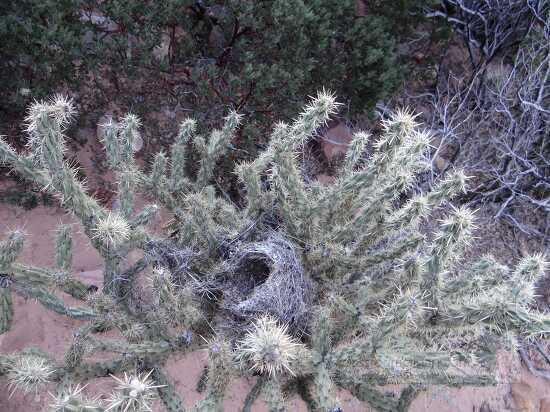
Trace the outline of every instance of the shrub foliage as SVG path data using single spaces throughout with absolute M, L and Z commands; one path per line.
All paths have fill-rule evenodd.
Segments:
M 138 95 L 160 86 L 177 102 L 214 121 L 228 105 L 267 124 L 274 118 L 281 118 L 295 113 L 320 83 L 338 92 L 358 112 L 370 109 L 396 87 L 400 74 L 394 51 L 395 33 L 409 10 L 415 9 L 416 3 L 391 6 L 373 5 L 365 15 L 358 15 L 355 0 L 279 0 L 268 2 L 171 0 L 162 2 L 145 0 L 119 1 L 76 0 L 52 1 L 25 0 L 20 2 L 7 2 L 0 6 L 0 32 L 3 37 L 1 78 L 3 109 L 8 111 L 13 102 L 26 103 L 28 96 L 41 97 L 47 90 L 70 82 L 73 88 L 86 79 L 111 97 L 113 89 L 129 98 L 132 105 L 139 105 Z M 141 88 L 134 83 L 128 88 L 124 80 L 128 79 L 140 79 Z M 403 17 L 395 22 L 396 15 Z

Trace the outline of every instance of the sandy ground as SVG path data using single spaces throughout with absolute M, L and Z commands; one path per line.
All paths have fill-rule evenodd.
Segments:
M 550 412 L 550 388 L 546 382 L 533 376 L 513 362 L 505 362 L 501 367 L 505 375 L 511 375 L 510 369 L 517 368 L 516 378 L 506 378 L 505 383 L 493 388 L 459 388 L 433 387 L 418 396 L 411 408 L 412 412 L 429 411 L 445 412 L 508 411 Z M 74 245 L 73 274 L 86 283 L 101 285 L 102 261 L 74 219 L 59 208 L 38 207 L 30 211 L 14 206 L 0 205 L 0 236 L 10 229 L 21 228 L 28 234 L 24 250 L 18 261 L 32 265 L 54 267 L 54 230 L 61 223 L 73 224 L 73 238 Z M 0 336 L 0 353 L 10 353 L 30 346 L 39 347 L 61 360 L 72 339 L 72 332 L 81 322 L 51 313 L 36 302 L 14 296 L 15 317 L 10 331 Z M 206 362 L 206 351 L 200 350 L 181 356 L 173 356 L 167 363 L 165 370 L 184 400 L 186 408 L 205 395 L 196 391 L 197 382 Z M 10 397 L 4 380 L 0 379 L 0 412 L 29 412 L 44 410 L 51 398 L 46 391 L 36 395 L 24 395 L 19 392 Z M 223 409 L 230 412 L 241 410 L 243 401 L 255 381 L 251 379 L 236 379 L 230 385 Z M 99 177 L 93 175 L 92 154 L 97 148 L 97 140 L 91 138 L 88 144 L 77 156 L 79 162 L 86 171 L 90 186 L 100 186 Z M 370 407 L 360 402 L 348 393 L 342 391 L 339 395 L 344 412 L 371 411 Z M 112 385 L 111 379 L 102 379 L 90 384 L 86 389 L 92 395 L 109 392 Z M 288 411 L 306 411 L 305 405 L 300 399 L 289 399 Z M 257 400 L 253 408 L 255 412 L 267 411 L 264 401 Z M 159 230 L 163 217 L 152 224 L 152 230 Z M 159 402 L 155 407 L 155 411 L 164 411 Z

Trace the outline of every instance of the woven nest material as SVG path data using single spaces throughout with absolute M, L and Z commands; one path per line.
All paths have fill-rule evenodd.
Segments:
M 236 246 L 226 264 L 227 281 L 233 284 L 223 293 L 228 299 L 226 307 L 230 312 L 239 317 L 245 318 L 256 316 L 261 313 L 270 314 L 291 327 L 303 330 L 307 323 L 307 319 L 313 295 L 313 282 L 304 274 L 299 258 L 295 252 L 294 246 L 280 234 L 275 232 L 269 234 L 265 240 L 251 243 L 242 243 Z

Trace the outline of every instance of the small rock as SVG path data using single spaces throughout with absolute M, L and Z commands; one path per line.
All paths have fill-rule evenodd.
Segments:
M 434 163 L 438 171 L 442 171 L 446 169 L 448 167 L 449 163 L 445 158 L 441 156 L 437 156 L 434 160 Z
M 515 404 L 518 412 L 537 412 L 533 399 L 533 391 L 530 385 L 524 382 L 518 382 L 511 385 L 511 394 Z
M 347 151 L 349 145 L 353 138 L 353 135 L 350 129 L 345 124 L 340 122 L 335 126 L 326 131 L 324 135 L 321 138 L 321 147 L 326 159 L 330 161 L 339 156 L 344 156 Z

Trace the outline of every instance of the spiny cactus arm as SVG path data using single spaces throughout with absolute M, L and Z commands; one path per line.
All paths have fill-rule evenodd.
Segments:
M 36 103 L 31 107 L 27 120 L 27 127 L 31 133 L 31 139 L 38 139 L 40 148 L 39 159 L 40 163 L 49 173 L 48 186 L 60 196 L 63 205 L 74 213 L 81 221 L 84 227 L 89 230 L 96 219 L 104 216 L 105 211 L 94 199 L 87 195 L 82 183 L 77 180 L 75 171 L 66 164 L 63 159 L 65 148 L 65 143 L 62 131 L 74 113 L 72 102 L 57 96 L 54 101 L 47 103 Z
M 354 215 L 349 224 L 349 229 L 343 234 L 349 239 L 357 238 L 355 248 L 361 250 L 365 247 L 388 235 L 387 222 L 390 217 L 388 211 L 392 209 L 392 202 L 411 188 L 416 176 L 425 166 L 423 159 L 423 153 L 429 145 L 429 140 L 424 133 L 413 132 L 397 151 L 395 156 L 388 165 L 388 169 L 384 174 L 376 175 L 368 190 L 360 190 L 357 196 L 350 202 L 351 208 L 355 210 Z
M 369 190 L 376 179 L 380 177 L 387 177 L 391 166 L 398 166 L 403 159 L 396 159 L 399 153 L 407 139 L 414 135 L 415 130 L 418 125 L 415 120 L 415 116 L 406 110 L 398 110 L 388 119 L 383 121 L 383 126 L 384 132 L 374 145 L 375 153 L 367 166 L 357 172 L 346 174 L 340 182 L 341 189 L 346 190 L 355 190 L 359 191 L 363 189 Z
M 543 277 L 549 265 L 543 254 L 537 254 L 522 258 L 512 273 L 508 282 L 509 288 L 514 300 L 524 304 L 527 304 L 535 299 L 535 283 Z
M 80 328 L 73 333 L 73 340 L 68 348 L 65 353 L 64 357 L 64 361 L 66 368 L 70 370 L 75 368 L 79 366 L 82 362 L 85 355 L 89 350 L 88 339 L 89 334 L 94 331 L 94 325 L 91 321 L 90 323 Z
M 331 411 L 338 408 L 338 402 L 335 393 L 335 387 L 328 369 L 326 363 L 322 361 L 315 369 L 313 383 L 313 389 L 312 393 L 316 404 L 319 410 L 324 411 Z
M 71 378 L 73 382 L 84 382 L 93 379 L 103 377 L 108 377 L 112 375 L 135 370 L 136 364 L 136 358 L 132 357 L 125 356 L 105 361 L 93 362 L 83 362 L 73 369 L 59 368 L 59 379 L 67 375 Z
M 11 267 L 10 273 L 11 272 L 14 281 L 24 284 L 29 284 L 35 287 L 50 287 L 55 286 L 56 273 L 55 273 L 48 269 L 23 265 L 15 262 Z M 61 289 L 73 297 L 81 300 L 85 299 L 89 292 L 89 285 L 87 285 L 74 278 L 72 275 L 62 280 Z
M 310 207 L 310 200 L 304 183 L 297 166 L 294 154 L 289 152 L 284 141 L 279 144 L 273 146 L 273 162 L 270 174 L 270 179 L 273 185 L 276 197 L 279 203 L 279 211 L 285 224 L 287 231 L 294 237 L 307 241 L 311 230 Z
M 427 217 L 432 210 L 440 205 L 443 201 L 451 199 L 460 193 L 465 192 L 467 179 L 463 171 L 457 171 L 450 174 L 436 184 L 435 188 L 424 195 L 417 195 L 411 198 L 403 207 L 394 212 L 388 220 L 388 228 L 396 230 L 409 226 L 416 226 L 421 219 Z
M 332 325 L 330 308 L 320 308 L 317 313 L 312 329 L 311 344 L 313 350 L 319 358 L 320 360 L 324 360 L 325 356 L 329 353 L 332 345 L 331 333 L 333 324 Z
M 400 395 L 397 408 L 398 411 L 405 412 L 409 411 L 410 406 L 419 394 L 427 389 L 425 385 L 421 384 L 412 384 L 414 385 L 409 385 L 403 389 Z
M 509 300 L 504 296 L 496 294 L 490 297 L 480 298 L 454 305 L 450 305 L 443 310 L 440 322 L 444 325 L 455 325 L 460 323 L 473 324 L 480 322 L 489 325 L 497 332 L 514 331 L 525 336 L 548 336 L 550 333 L 550 317 L 546 314 L 540 314 L 531 310 L 525 306 Z
M 191 189 L 191 183 L 187 176 L 187 145 L 191 142 L 196 131 L 196 120 L 188 118 L 182 121 L 177 137 L 171 147 L 171 161 L 169 186 L 172 193 L 177 193 L 183 191 L 187 191 Z
M 129 169 L 117 173 L 118 198 L 119 204 L 119 214 L 126 219 L 130 218 L 134 209 L 134 196 L 138 183 L 139 175 L 134 171 Z
M 185 329 L 188 330 L 197 325 L 202 321 L 204 321 L 204 315 L 200 308 L 200 303 L 191 287 L 186 287 L 178 291 L 177 298 L 176 322 Z
M 366 132 L 360 131 L 353 134 L 353 139 L 349 145 L 345 157 L 343 167 L 343 174 L 351 173 L 354 169 L 359 163 L 364 152 L 367 144 L 371 136 Z
M 424 271 L 424 265 L 420 258 L 414 255 L 407 259 L 396 267 L 388 270 L 385 270 L 374 280 L 361 285 L 354 290 L 358 307 L 364 310 L 375 309 L 379 306 L 379 302 L 387 302 L 392 300 L 395 295 L 407 290 L 417 290 L 419 281 Z
M 402 290 L 415 289 L 418 285 L 419 281 L 422 277 L 425 269 L 425 264 L 422 258 L 418 256 L 414 255 L 409 258 L 403 261 L 402 262 L 396 271 L 397 273 L 395 285 Z
M 0 331 L 0 335 L 8 331 L 10 328 L 13 317 L 13 305 L 12 301 L 11 292 L 8 287 L 0 284 Z M 0 278 L 0 283 L 3 281 Z
M 363 381 L 352 375 L 347 377 L 346 381 L 340 378 L 338 382 L 340 386 L 348 390 L 359 400 L 363 402 L 367 402 L 371 407 L 380 412 L 397 412 L 399 403 L 393 396 L 381 392 L 371 385 Z
M 104 270 L 104 280 L 103 285 L 104 289 L 115 294 L 120 297 L 123 297 L 123 289 L 131 288 L 131 278 L 124 278 L 120 266 L 123 259 L 130 249 L 137 248 L 143 249 L 148 242 L 152 240 L 150 236 L 143 227 L 139 227 L 131 228 L 129 223 L 123 217 L 116 213 L 110 212 L 103 218 L 99 219 L 92 232 L 92 240 L 96 242 L 99 246 L 99 250 L 105 261 Z M 124 282 L 128 283 L 125 285 L 121 284 Z
M 141 125 L 139 118 L 133 114 L 128 114 L 118 122 L 114 121 L 111 116 L 105 123 L 99 125 L 103 130 L 103 135 L 101 140 L 105 148 L 109 165 L 112 170 L 117 171 L 127 170 L 133 167 L 134 163 L 134 159 L 133 155 L 140 139 L 139 129 Z
M 112 254 L 108 254 L 104 257 L 105 261 L 103 273 L 103 289 L 104 293 L 119 297 L 124 296 L 124 288 L 132 285 L 122 285 L 125 280 L 121 275 L 120 277 L 119 266 L 122 260 L 120 256 L 115 252 L 110 253 Z
M 0 242 L 0 271 L 7 271 L 22 251 L 24 244 L 24 236 L 23 232 L 19 231 L 12 231 L 5 240 Z
M 92 319 L 96 317 L 95 313 L 89 309 L 84 307 L 72 307 L 66 306 L 64 302 L 58 297 L 39 287 L 20 286 L 15 283 L 14 288 L 15 292 L 24 297 L 37 299 L 43 306 L 59 314 L 71 317 L 77 319 L 84 319 L 82 320 Z
M 401 376 L 411 375 L 412 376 L 416 375 L 420 377 L 431 375 L 444 375 L 449 373 L 456 360 L 455 354 L 448 351 L 439 351 L 421 350 L 422 346 L 420 342 L 408 340 L 408 344 L 399 346 L 393 342 L 387 344 L 388 348 L 383 348 L 378 351 L 375 356 L 379 363 L 382 369 L 387 371 L 388 375 L 393 376 L 397 379 Z M 411 344 L 416 346 L 410 346 Z
M 139 128 L 141 127 L 141 121 L 136 115 L 129 113 L 124 116 L 119 124 L 120 146 L 121 167 L 128 170 L 134 166 L 134 153 L 139 145 L 138 140 L 142 139 L 139 132 Z
M 404 259 L 406 255 L 414 253 L 418 246 L 422 244 L 424 236 L 419 233 L 412 233 L 402 237 L 396 241 L 392 242 L 384 249 L 360 253 L 357 249 L 355 250 L 360 256 L 350 255 L 338 248 L 324 247 L 314 248 L 306 252 L 306 263 L 309 269 L 320 276 L 328 279 L 337 278 L 349 273 L 354 270 L 362 270 L 395 259 Z
M 37 168 L 31 159 L 21 156 L 4 140 L 4 136 L 0 136 L 0 164 L 8 165 L 22 177 L 43 187 L 47 186 L 48 182 L 47 175 L 43 169 Z
M 252 162 L 244 162 L 236 166 L 236 173 L 240 181 L 245 184 L 247 202 L 246 215 L 251 218 L 257 218 L 260 214 L 263 208 L 266 207 L 266 194 L 262 188 L 261 176 L 267 165 L 267 155 Z
M 154 156 L 150 174 L 145 179 L 145 187 L 158 201 L 162 205 L 171 210 L 176 207 L 177 203 L 169 188 L 169 184 L 167 178 L 167 170 L 168 160 L 164 152 L 160 151 Z
M 219 232 L 220 228 L 214 220 L 211 211 L 212 204 L 208 202 L 208 192 L 205 190 L 196 194 L 188 195 L 185 201 L 187 205 L 187 214 L 186 219 L 192 232 L 185 235 L 190 236 L 194 243 L 197 242 L 205 246 L 208 250 L 213 251 L 219 247 Z
M 412 175 L 410 168 L 404 168 L 400 161 L 403 158 L 397 158 L 399 152 L 408 138 L 415 135 L 415 129 L 418 125 L 415 121 L 415 116 L 406 110 L 394 112 L 391 117 L 383 123 L 384 133 L 374 145 L 376 150 L 366 166 L 356 171 L 352 169 L 344 169 L 343 173 L 335 183 L 325 190 L 319 201 L 318 209 L 324 210 L 325 221 L 330 223 L 335 212 L 342 214 L 345 210 L 348 221 L 357 216 L 357 211 L 363 208 L 366 199 L 370 199 L 374 203 L 377 196 L 386 192 L 379 190 L 382 186 L 388 186 L 388 182 L 384 185 L 375 184 L 376 181 L 387 179 L 397 170 L 401 170 L 403 176 Z M 418 161 L 412 165 L 420 164 Z
M 461 253 L 461 249 L 470 241 L 472 232 L 474 228 L 473 219 L 474 221 L 473 213 L 465 207 L 454 210 L 450 216 L 443 220 L 439 231 L 434 240 L 429 257 L 420 288 L 429 293 L 429 306 L 435 308 L 439 308 L 439 296 L 441 285 L 441 273 L 447 269 L 450 262 L 459 257 Z
M 144 226 L 138 226 L 132 227 L 130 222 L 126 222 L 130 231 L 128 236 L 128 240 L 121 248 L 124 255 L 128 250 L 135 249 L 143 249 L 148 242 L 154 241 L 156 237 L 151 235 Z
M 502 284 L 503 280 L 509 277 L 509 268 L 500 264 L 491 255 L 486 255 L 481 257 L 470 266 L 453 277 L 449 277 L 444 279 L 441 290 L 442 297 L 447 301 L 458 301 L 478 296 L 485 293 Z
M 332 311 L 338 314 L 338 322 L 334 322 L 332 330 L 332 345 L 335 346 L 351 331 L 356 329 L 359 324 L 361 312 L 357 306 L 351 301 L 343 296 L 333 295 L 329 297 L 329 301 L 332 307 Z
M 268 412 L 283 412 L 287 410 L 285 404 L 280 381 L 278 377 L 272 376 L 266 380 L 265 384 L 262 391 L 263 397 L 268 407 Z
M 154 368 L 151 376 L 159 387 L 157 389 L 159 396 L 166 408 L 168 412 L 185 412 L 185 409 L 183 405 L 183 401 L 168 377 L 159 367 Z
M 60 225 L 56 231 L 56 235 L 55 239 L 56 243 L 56 264 L 58 268 L 67 273 L 71 272 L 72 260 L 72 248 L 71 225 Z
M 242 412 L 252 412 L 252 406 L 257 399 L 263 391 L 266 383 L 266 377 L 258 377 L 255 383 L 248 393 L 243 406 Z
M 378 264 L 386 261 L 403 258 L 408 254 L 413 253 L 424 240 L 424 236 L 418 233 L 411 233 L 396 241 L 383 250 L 375 252 L 370 252 L 365 256 L 361 257 L 361 263 L 363 267 Z
M 381 188 L 372 192 L 373 197 L 366 202 L 366 206 L 357 211 L 356 215 L 344 228 L 340 233 L 335 232 L 333 236 L 340 241 L 348 241 L 356 239 L 354 242 L 354 249 L 355 253 L 361 253 L 368 247 L 384 236 L 388 235 L 385 225 L 387 218 L 387 212 L 391 207 L 391 202 L 409 188 L 414 179 L 414 175 L 408 172 L 401 170 L 397 170 L 389 181 L 374 186 Z
M 155 204 L 149 204 L 144 207 L 138 214 L 129 220 L 129 225 L 131 229 L 135 229 L 141 226 L 145 226 L 151 222 L 156 217 L 159 210 L 159 206 Z
M 375 372 L 361 373 L 355 368 L 342 368 L 335 371 L 334 381 L 341 387 L 348 388 L 354 384 L 364 384 L 371 387 L 399 384 L 416 385 L 444 385 L 452 387 L 473 386 L 491 386 L 497 384 L 494 374 L 469 374 L 469 375 L 446 373 L 440 374 L 407 375 L 397 378 L 391 374 Z
M 300 114 L 296 120 L 292 124 L 287 137 L 285 140 L 290 144 L 290 149 L 294 151 L 303 146 L 309 139 L 313 137 L 315 132 L 329 120 L 331 116 L 337 112 L 341 104 L 337 102 L 335 97 L 331 92 L 324 90 L 318 92 L 317 96 L 313 97 L 311 101 Z
M 365 321 L 370 330 L 370 343 L 374 352 L 383 347 L 388 337 L 393 334 L 411 329 L 415 329 L 422 320 L 424 313 L 433 309 L 423 304 L 426 297 L 425 293 L 421 294 L 413 290 L 408 290 L 404 291 L 398 291 L 390 302 L 381 305 L 381 309 L 379 315 L 371 319 Z
M 105 149 L 109 166 L 112 170 L 116 170 L 120 167 L 122 158 L 121 151 L 122 151 L 119 139 L 119 125 L 110 117 L 105 123 L 97 125 L 103 129 L 103 135 L 101 141 Z
M 178 306 L 177 287 L 173 280 L 172 274 L 169 269 L 160 266 L 154 268 L 149 278 L 155 307 L 162 315 L 159 316 L 163 322 L 168 324 L 176 321 L 177 311 Z
M 88 399 L 83 393 L 84 386 L 66 384 L 59 387 L 56 396 L 52 395 L 53 399 L 49 406 L 49 411 L 54 412 L 106 412 L 105 408 L 101 407 L 99 400 L 95 399 Z
M 118 189 L 117 197 L 119 202 L 119 212 L 124 218 L 129 218 L 133 209 L 133 201 L 135 189 L 142 178 L 141 174 L 136 168 L 133 154 L 136 141 L 140 139 L 139 131 L 140 121 L 135 115 L 129 114 L 122 119 L 120 123 L 115 123 L 111 118 L 106 124 L 100 125 L 104 128 L 103 142 L 106 152 L 110 168 L 116 172 L 116 176 Z
M 181 348 L 171 342 L 163 340 L 157 341 L 143 341 L 139 343 L 128 343 L 121 341 L 93 338 L 95 337 L 86 337 L 92 348 L 93 351 L 97 351 L 117 353 L 135 356 L 136 357 L 157 357 L 181 349 Z
M 224 124 L 221 130 L 214 130 L 211 134 L 207 145 L 200 161 L 199 170 L 197 174 L 196 187 L 200 190 L 210 183 L 216 164 L 220 157 L 224 155 L 228 150 L 243 117 L 232 110 L 224 119 Z
M 227 342 L 218 339 L 209 343 L 209 356 L 207 380 L 207 394 L 206 398 L 197 402 L 193 408 L 193 412 L 205 411 L 203 412 L 218 411 L 222 411 L 225 393 L 233 373 L 233 363 L 231 350 Z
M 527 256 L 520 260 L 511 276 L 510 282 L 514 283 L 520 281 L 527 282 L 531 283 L 536 281 L 543 277 L 545 272 L 549 266 L 549 262 L 547 262 L 543 254 L 537 254 L 533 255 Z
M 382 120 L 383 133 L 380 139 L 374 145 L 377 152 L 380 156 L 387 156 L 391 157 L 395 156 L 397 151 L 401 149 L 403 145 L 408 143 L 407 141 L 416 131 L 420 124 L 416 120 L 418 114 L 414 115 L 412 111 L 407 108 L 399 109 L 394 112 L 386 119 Z
M 327 366 L 330 370 L 347 365 L 353 365 L 365 359 L 368 355 L 373 353 L 373 346 L 369 341 L 357 339 L 357 340 L 351 342 L 337 347 L 331 350 L 332 351 L 326 355 L 326 362 Z
M 378 375 L 372 373 L 364 374 L 357 374 L 356 369 L 347 370 L 343 369 L 336 372 L 335 381 L 342 387 L 347 389 L 360 400 L 366 402 L 372 407 L 379 411 L 387 412 L 392 411 L 406 412 L 418 394 L 426 389 L 425 382 L 412 382 L 402 390 L 398 398 L 380 392 L 374 387 L 395 384 L 394 377 Z M 480 383 L 480 386 L 494 384 L 494 380 L 489 380 L 484 376 L 482 380 L 472 379 L 467 384 L 476 386 Z M 461 386 L 463 381 L 460 377 L 457 381 L 457 386 Z M 442 385 L 445 377 L 440 376 L 438 382 Z
M 232 238 L 245 236 L 247 232 L 255 225 L 252 221 L 243 216 L 243 211 L 228 199 L 220 197 L 214 197 L 212 201 L 213 207 L 213 216 L 216 223 L 221 227 L 222 227 L 227 236 Z
M 165 178 L 167 174 L 167 168 L 168 160 L 166 155 L 163 150 L 155 154 L 153 161 L 149 178 L 151 187 L 153 187 L 156 185 L 165 185 Z

